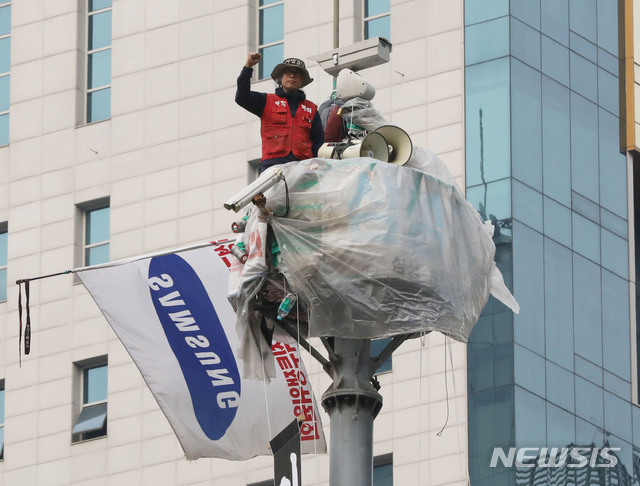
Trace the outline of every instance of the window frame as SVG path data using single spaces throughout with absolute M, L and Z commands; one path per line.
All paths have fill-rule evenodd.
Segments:
M 9 24 L 10 22 L 9 31 L 7 34 L 0 35 L 0 41 L 4 39 L 9 39 L 9 53 L 11 50 L 11 34 L 12 36 L 11 27 L 11 11 L 9 18 Z M 0 78 L 8 78 L 9 86 L 10 87 L 11 59 L 9 56 L 9 70 L 5 72 L 0 73 Z M 0 0 L 0 8 L 7 8 L 12 9 L 12 0 L 6 1 Z M 5 116 L 10 117 L 10 99 L 6 110 L 0 111 L 0 118 Z M 6 136 L 7 142 L 5 143 L 0 142 L 0 147 L 5 147 L 9 145 L 9 125 L 7 122 L 7 131 Z M 10 96 L 9 92 L 6 96 Z M 2 138 L 0 135 L 0 141 Z
M 90 49 L 91 38 L 90 33 L 91 17 L 107 12 L 113 12 L 113 1 L 110 2 L 110 6 L 94 10 L 90 10 L 90 2 L 93 0 L 85 0 L 86 13 L 85 18 L 86 19 L 84 32 L 85 36 L 85 41 L 84 45 L 86 50 L 84 72 L 84 124 L 91 124 L 111 119 L 111 99 L 112 75 L 109 76 L 109 83 L 95 87 L 89 87 L 91 62 L 90 61 L 92 55 L 101 52 L 112 51 L 113 41 L 113 35 L 110 31 L 110 41 L 108 46 L 104 46 L 94 49 Z M 90 119 L 89 113 L 91 105 L 90 98 L 95 92 L 109 90 L 109 113 L 107 117 L 96 119 Z
M 81 267 L 88 266 L 86 255 L 86 250 L 92 248 L 102 245 L 108 245 L 109 255 L 107 261 L 94 263 L 94 264 L 110 262 L 111 226 L 111 210 L 109 197 L 105 197 L 82 203 L 76 205 L 76 244 L 75 267 Z M 109 239 L 91 243 L 86 245 L 87 234 L 87 219 L 90 212 L 107 208 L 109 209 Z
M 73 426 L 71 432 L 71 440 L 72 444 L 80 443 L 95 439 L 99 439 L 107 436 L 108 412 L 108 359 L 106 355 L 74 363 L 74 384 L 73 388 L 74 404 L 74 409 Z M 106 398 L 90 402 L 85 402 L 85 391 L 88 385 L 86 372 L 90 370 L 105 367 L 106 379 L 104 394 Z M 104 418 L 100 427 L 96 427 L 85 430 L 75 431 L 83 423 L 101 416 L 99 415 L 104 414 Z M 92 414 L 96 409 L 99 413 L 95 416 Z
M 372 339 L 370 343 L 370 356 L 373 358 L 377 358 L 392 340 L 392 338 L 380 338 L 376 339 Z M 393 370 L 392 353 L 376 370 L 374 374 L 377 375 L 391 373 Z
M 262 13 L 266 10 L 282 5 L 283 9 L 283 25 L 284 23 L 284 12 L 285 0 L 275 0 L 270 3 L 260 6 L 261 0 L 257 0 L 257 20 L 256 22 L 257 26 L 256 31 L 257 35 L 256 39 L 257 51 L 262 55 L 265 49 L 282 44 L 284 49 L 284 31 L 282 39 L 262 44 L 260 41 L 261 39 L 261 24 L 260 20 Z M 268 79 L 270 76 L 270 72 L 268 73 L 264 72 L 265 64 L 262 62 L 258 64 L 258 71 L 257 76 L 259 80 Z M 264 60 L 264 54 L 263 56 L 263 62 Z
M 365 40 L 377 37 L 379 36 L 375 36 L 367 37 L 367 29 L 368 23 L 385 17 L 389 17 L 389 36 L 382 36 L 388 41 L 390 41 L 391 33 L 390 15 L 391 11 L 391 1 L 390 3 L 388 11 L 368 16 L 366 15 L 367 9 L 367 5 L 370 0 L 362 0 L 362 39 Z
M 374 457 L 373 464 L 373 473 L 372 477 L 373 481 L 373 484 L 375 484 L 375 476 L 376 468 L 387 466 L 391 466 L 392 476 L 391 486 L 393 483 L 393 453 L 385 453 L 387 454 L 382 454 Z
M 0 235 L 6 235 L 7 241 L 7 253 L 4 255 L 0 255 L 0 271 L 5 270 L 8 272 L 8 222 L 0 222 Z M 6 295 L 8 287 L 8 275 L 6 279 L 5 277 L 5 282 L 0 283 L 0 287 L 1 289 L 3 284 L 4 286 L 5 295 L 3 297 L 0 292 L 0 303 L 7 301 L 7 295 Z M 4 259 L 6 262 L 3 266 L 2 262 Z
M 6 395 L 5 380 L 0 378 L 0 393 L 2 394 L 2 398 L 0 401 L 0 431 L 1 429 L 0 438 L 0 462 L 4 461 L 5 438 L 4 434 L 5 418 L 5 411 Z

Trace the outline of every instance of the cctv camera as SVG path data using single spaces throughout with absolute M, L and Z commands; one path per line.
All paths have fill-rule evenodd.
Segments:
M 257 179 L 226 202 L 224 204 L 225 209 L 238 212 L 252 201 L 255 196 L 264 192 L 275 185 L 279 180 L 283 179 L 282 170 L 274 167 L 269 167 Z

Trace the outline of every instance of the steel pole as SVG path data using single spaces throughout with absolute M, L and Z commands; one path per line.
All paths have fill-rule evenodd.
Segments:
M 333 3 L 333 48 L 335 49 L 339 47 L 339 0 L 334 0 Z
M 382 406 L 382 397 L 376 390 L 371 381 L 376 365 L 375 360 L 370 357 L 370 340 L 335 338 L 333 348 L 335 356 L 331 361 L 333 368 L 333 382 L 322 398 L 322 403 L 330 418 L 330 486 L 372 486 L 373 474 L 373 426 L 374 420 Z

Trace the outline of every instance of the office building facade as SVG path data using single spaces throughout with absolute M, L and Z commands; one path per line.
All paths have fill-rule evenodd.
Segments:
M 496 228 L 497 260 L 510 280 L 522 310 L 516 317 L 494 302 L 488 305 L 468 345 L 469 433 L 470 475 L 473 484 L 637 484 L 639 476 L 640 414 L 637 385 L 636 276 L 635 198 L 637 177 L 634 107 L 634 20 L 638 14 L 636 2 L 544 1 L 465 2 L 465 74 L 466 196 Z M 502 451 L 529 449 L 526 463 L 503 468 L 503 462 L 491 465 L 497 447 Z M 616 458 L 606 468 L 597 460 L 580 467 L 579 448 L 599 457 L 605 448 L 615 449 Z M 549 457 L 559 459 L 557 467 L 549 467 Z M 563 448 L 570 456 L 566 462 L 561 458 Z

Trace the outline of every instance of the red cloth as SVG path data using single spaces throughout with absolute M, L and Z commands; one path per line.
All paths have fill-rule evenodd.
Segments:
M 324 134 L 325 142 L 340 142 L 343 138 L 343 124 L 342 119 L 338 112 L 340 111 L 341 106 L 335 104 L 331 109 L 328 116 L 326 125 L 324 130 Z
M 293 118 L 286 99 L 270 93 L 267 97 L 266 105 L 261 117 L 262 155 L 262 160 L 285 156 L 292 152 L 300 160 L 308 159 L 313 157 L 312 144 L 310 137 L 312 123 L 317 110 L 317 105 L 305 99 L 299 105 Z

